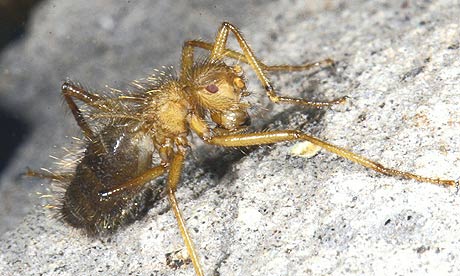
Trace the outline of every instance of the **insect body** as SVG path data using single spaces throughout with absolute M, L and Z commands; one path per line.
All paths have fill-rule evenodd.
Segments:
M 52 178 L 68 184 L 62 200 L 61 213 L 67 222 L 96 234 L 110 232 L 136 218 L 146 209 L 149 198 L 154 190 L 149 183 L 159 176 L 167 174 L 166 193 L 197 275 L 203 275 L 202 269 L 179 207 L 175 194 L 185 157 L 189 147 L 188 138 L 192 131 L 209 144 L 226 147 L 238 147 L 269 144 L 287 141 L 306 141 L 383 174 L 415 179 L 419 181 L 455 186 L 457 181 L 425 177 L 384 167 L 380 164 L 297 130 L 283 130 L 247 133 L 247 127 L 251 121 L 247 110 L 251 105 L 243 100 L 249 95 L 240 65 L 227 65 L 224 60 L 232 59 L 247 63 L 255 72 L 271 101 L 275 103 L 284 103 L 315 107 L 323 107 L 341 103 L 345 98 L 324 102 L 314 102 L 302 99 L 279 96 L 275 91 L 267 76 L 268 71 L 301 71 L 333 64 L 331 60 L 296 66 L 285 65 L 267 66 L 257 59 L 237 28 L 225 21 L 219 29 L 214 44 L 194 40 L 185 42 L 182 53 L 181 70 L 179 77 L 165 77 L 155 80 L 151 78 L 142 83 L 135 83 L 138 89 L 132 92 L 114 92 L 105 96 L 89 92 L 68 81 L 62 87 L 63 95 L 86 139 L 86 148 L 74 171 L 70 174 L 43 174 L 29 171 L 29 175 Z M 234 34 L 242 52 L 225 48 L 229 34 Z M 199 61 L 194 60 L 194 48 L 200 48 L 210 51 L 209 58 Z M 87 109 L 80 109 L 74 100 L 82 102 Z M 159 163 L 152 163 L 155 155 Z
M 99 192 L 134 179 L 152 167 L 152 154 L 154 150 L 153 144 L 149 136 L 142 132 L 124 127 L 108 126 L 102 130 L 98 134 L 87 146 L 83 157 L 77 166 L 73 177 L 66 188 L 62 202 L 62 215 L 66 221 L 77 227 L 83 227 L 90 233 L 102 233 L 114 231 L 120 226 L 136 218 L 145 211 L 153 189 L 148 186 L 141 186 L 131 189 L 125 189 L 117 196 L 110 197 L 102 201 Z

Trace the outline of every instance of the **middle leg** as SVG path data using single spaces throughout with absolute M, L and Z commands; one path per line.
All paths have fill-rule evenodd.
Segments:
M 170 166 L 169 175 L 167 185 L 168 198 L 172 209 L 178 224 L 180 232 L 186 246 L 189 255 L 191 259 L 197 276 L 204 276 L 204 274 L 200 263 L 193 243 L 189 233 L 186 227 L 185 222 L 176 197 L 175 194 L 180 178 L 185 157 L 185 153 L 179 152 L 174 154 Z

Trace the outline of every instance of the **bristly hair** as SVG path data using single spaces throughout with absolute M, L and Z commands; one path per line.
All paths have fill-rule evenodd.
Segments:
M 52 169 L 48 169 L 42 168 L 41 170 L 52 178 L 50 185 L 48 189 L 49 193 L 47 194 L 41 195 L 41 197 L 46 199 L 46 203 L 43 207 L 52 211 L 51 216 L 61 221 L 65 220 L 61 211 L 63 204 L 64 193 L 74 176 L 75 168 L 80 162 L 84 155 L 85 150 L 84 145 L 88 142 L 84 139 L 81 139 L 76 137 L 72 137 L 72 148 L 65 147 L 61 148 L 64 153 L 62 157 L 49 156 L 54 160 L 54 165 Z
M 162 66 L 162 70 L 156 69 L 153 70 L 154 72 L 146 77 L 135 80 L 130 83 L 131 89 L 126 92 L 133 95 L 137 95 L 145 93 L 153 93 L 157 92 L 162 85 L 170 81 L 174 81 L 178 80 L 177 73 L 172 66 Z
M 208 57 L 199 57 L 196 61 L 188 71 L 184 73 L 187 81 L 191 84 L 199 84 L 208 77 L 211 73 L 215 73 L 221 71 L 226 72 L 229 70 L 229 66 L 222 61 L 218 60 L 212 60 Z M 202 78 L 198 78 L 199 75 Z

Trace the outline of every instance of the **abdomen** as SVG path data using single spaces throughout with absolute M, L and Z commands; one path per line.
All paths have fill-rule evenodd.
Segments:
M 89 142 L 86 148 L 84 156 L 76 168 L 74 177 L 68 185 L 63 198 L 61 211 L 64 219 L 73 226 L 86 229 L 91 234 L 102 234 L 114 231 L 121 226 L 133 221 L 145 213 L 159 193 L 147 185 L 133 189 L 128 189 L 116 195 L 111 196 L 102 200 L 98 192 L 110 189 L 140 175 L 152 166 L 152 154 L 154 149 L 149 137 L 143 133 L 129 133 L 130 129 L 124 128 L 106 127 L 99 134 L 96 141 Z

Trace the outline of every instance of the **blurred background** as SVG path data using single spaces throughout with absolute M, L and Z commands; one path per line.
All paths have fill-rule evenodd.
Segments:
M 0 52 L 9 45 L 25 36 L 25 31 L 29 16 L 35 5 L 42 1 L 40 0 L 0 0 Z M 2 102 L 0 102 L 0 123 L 2 130 L 0 149 L 0 174 L 4 169 L 14 153 L 16 148 L 21 144 L 28 132 L 30 127 L 25 119 L 21 117 L 18 112 L 14 112 L 13 108 L 9 107 Z M 6 70 L 6 68 L 1 69 Z
M 31 124 L 26 118 L 22 117 L 20 112 L 16 112 L 15 108 L 0 100 L 0 125 L 2 130 L 0 137 L 0 176 L 5 169 L 17 150 L 24 141 L 31 130 Z M 25 35 L 29 17 L 34 8 L 42 0 L 0 0 L 0 53 L 10 45 L 17 41 L 22 39 Z M 4 212 L 1 213 L 2 220 L 0 224 L 0 234 L 9 228 L 3 223 L 3 219 L 8 220 L 8 214 Z M 1 70 L 4 71 L 8 69 L 2 67 Z M 1 197 L 3 202 L 5 201 L 4 197 Z

